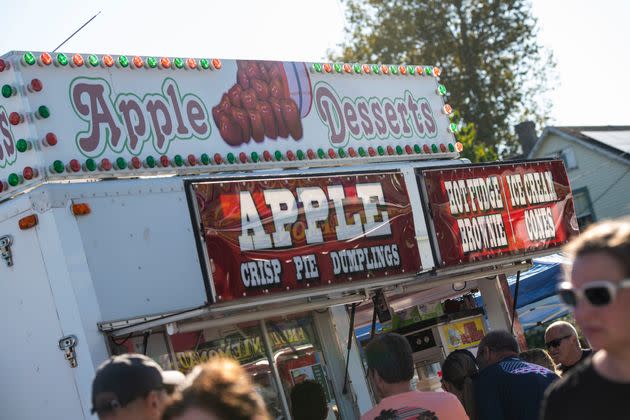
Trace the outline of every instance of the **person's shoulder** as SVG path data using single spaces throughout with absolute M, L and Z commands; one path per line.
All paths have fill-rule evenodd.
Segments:
M 567 372 L 558 380 L 551 384 L 547 391 L 547 395 L 555 394 L 557 395 L 567 393 L 573 393 L 575 388 L 579 386 L 583 386 L 586 384 L 592 383 L 593 375 L 596 375 L 592 363 L 592 359 L 587 359 L 583 362 L 578 364 L 574 368 Z

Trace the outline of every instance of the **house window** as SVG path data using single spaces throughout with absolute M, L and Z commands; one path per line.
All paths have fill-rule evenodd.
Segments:
M 587 226 L 592 223 L 596 220 L 593 209 L 592 204 L 589 193 L 587 187 L 584 187 L 573 190 L 573 196 L 576 215 L 578 222 L 580 230 L 583 230 Z
M 563 160 L 565 167 L 568 170 L 574 169 L 578 167 L 577 162 L 574 151 L 570 146 L 566 148 L 552 153 L 547 157 L 551 157 Z

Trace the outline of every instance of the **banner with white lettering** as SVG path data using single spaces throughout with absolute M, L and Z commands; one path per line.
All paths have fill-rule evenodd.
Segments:
M 443 266 L 479 261 L 491 258 L 538 251 L 561 246 L 578 233 L 578 228 L 569 181 L 562 161 L 543 161 L 508 164 L 459 166 L 454 168 L 418 171 L 425 188 L 440 255 L 438 263 Z
M 191 183 L 192 192 L 196 195 L 197 217 L 202 226 L 215 302 L 228 301 L 244 297 L 263 296 L 301 289 L 323 287 L 407 273 L 412 275 L 422 269 L 415 234 L 411 206 L 402 173 L 381 173 L 263 179 L 252 179 L 241 181 L 208 181 Z

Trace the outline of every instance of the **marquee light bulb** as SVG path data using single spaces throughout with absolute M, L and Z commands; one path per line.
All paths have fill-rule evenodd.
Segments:
M 91 172 L 96 170 L 96 163 L 93 158 L 88 158 L 85 162 L 85 168 L 89 171 Z
M 104 57 L 103 55 L 103 64 L 107 67 L 111 67 L 114 65 L 114 61 L 113 57 L 109 55 L 105 55 Z
M 23 60 L 26 64 L 31 65 L 35 64 L 36 62 L 36 60 L 33 54 L 29 52 L 28 52 L 23 55 Z
M 59 174 L 64 172 L 65 167 L 62 161 L 60 160 L 55 160 L 53 163 L 52 168 L 54 172 L 59 173 Z
M 83 66 L 84 62 L 84 61 L 83 57 L 79 54 L 75 54 L 72 59 L 73 65 L 77 67 L 79 67 Z
M 121 67 L 126 68 L 129 66 L 129 61 L 127 57 L 123 55 L 120 55 L 118 59 L 118 63 Z
M 52 64 L 52 57 L 49 53 L 45 52 L 41 54 L 39 59 L 41 63 L 47 66 L 51 64 Z
M 62 66 L 66 66 L 68 63 L 68 58 L 63 53 L 59 53 L 57 56 L 57 64 Z
M 136 69 L 137 68 L 142 68 L 144 65 L 144 63 L 141 57 L 137 56 L 135 56 L 132 61 Z
M 93 67 L 94 67 L 98 66 L 99 62 L 99 60 L 97 56 L 93 54 L 90 54 L 88 58 L 88 64 Z

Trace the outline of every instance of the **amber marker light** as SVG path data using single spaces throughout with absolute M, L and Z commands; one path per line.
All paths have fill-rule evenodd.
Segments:
M 72 214 L 75 216 L 82 216 L 87 215 L 91 213 L 91 209 L 89 205 L 86 203 L 73 203 L 71 207 Z
M 22 218 L 18 220 L 18 225 L 21 230 L 24 230 L 32 228 L 38 224 L 38 219 L 36 214 L 32 214 Z

